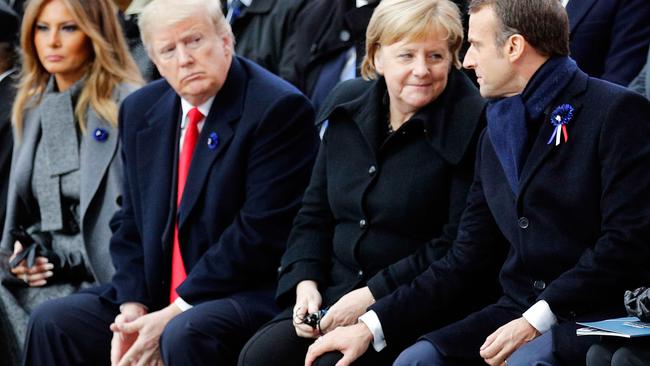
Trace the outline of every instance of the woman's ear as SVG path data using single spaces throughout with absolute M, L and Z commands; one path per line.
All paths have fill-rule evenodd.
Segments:
M 383 58 L 385 57 L 383 54 L 383 48 L 379 45 L 378 45 L 375 51 L 374 58 L 373 56 L 375 70 L 377 73 L 383 75 Z

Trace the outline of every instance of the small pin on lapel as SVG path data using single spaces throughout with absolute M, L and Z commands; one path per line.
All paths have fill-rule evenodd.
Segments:
M 105 129 L 100 128 L 96 128 L 93 133 L 93 136 L 95 140 L 99 142 L 103 142 L 107 140 L 109 134 L 108 133 Z
M 216 149 L 219 143 L 219 139 L 217 133 L 215 132 L 211 132 L 207 140 L 207 144 L 209 149 L 212 150 Z

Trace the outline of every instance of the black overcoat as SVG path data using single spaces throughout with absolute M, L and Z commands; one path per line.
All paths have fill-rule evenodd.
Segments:
M 424 107 L 391 136 L 387 138 L 386 86 L 384 80 L 370 81 L 355 79 L 339 85 L 325 103 L 319 119 L 328 119 L 329 125 L 322 142 L 310 183 L 293 227 L 279 273 L 278 299 L 281 305 L 290 306 L 295 302 L 295 286 L 302 280 L 316 280 L 323 295 L 323 306 L 328 306 L 350 291 L 367 285 L 375 298 L 380 298 L 412 279 L 445 253 L 456 235 L 459 216 L 465 205 L 467 192 L 472 179 L 476 140 L 483 125 L 484 101 L 466 76 L 454 69 L 450 74 L 446 89 L 435 101 Z
M 549 113 L 541 126 L 521 173 L 519 194 L 514 196 L 487 133 L 479 140 L 475 180 L 468 195 L 468 205 L 460 221 L 457 239 L 444 259 L 435 263 L 411 284 L 400 288 L 371 307 L 379 316 L 388 344 L 393 339 L 399 340 L 411 325 L 417 325 L 422 317 L 445 316 L 440 310 L 454 302 L 460 292 L 470 291 L 476 286 L 472 278 L 496 258 L 493 254 L 505 246 L 509 252 L 499 274 L 504 296 L 497 302 L 519 316 L 538 300 L 546 300 L 560 325 L 553 328 L 556 351 L 573 365 L 584 363 L 584 354 L 577 354 L 574 321 L 591 320 L 626 315 L 622 299 L 624 291 L 650 283 L 650 244 L 650 177 L 647 172 L 650 165 L 650 103 L 641 96 L 616 85 L 589 77 L 579 70 L 575 77 L 557 98 L 548 112 L 565 103 L 574 107 L 574 116 L 567 126 L 569 140 L 557 146 L 547 142 L 553 131 Z M 461 355 L 468 352 L 466 344 L 444 344 L 442 352 L 448 355 Z M 470 336 L 476 329 L 457 330 Z

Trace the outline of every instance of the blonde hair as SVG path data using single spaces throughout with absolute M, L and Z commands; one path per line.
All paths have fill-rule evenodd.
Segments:
M 217 34 L 221 36 L 226 36 L 234 41 L 234 36 L 230 25 L 226 20 L 221 9 L 221 2 L 212 0 L 153 0 L 144 7 L 138 19 L 138 24 L 140 31 L 142 41 L 151 59 L 155 56 L 152 52 L 150 41 L 155 28 L 168 26 L 188 19 L 197 16 L 206 16 L 214 26 Z
M 142 79 L 135 63 L 128 50 L 117 16 L 117 11 L 110 0 L 61 0 L 68 9 L 82 32 L 89 38 L 92 49 L 91 59 L 86 66 L 85 82 L 74 109 L 75 117 L 82 131 L 85 131 L 87 110 L 91 106 L 97 115 L 114 126 L 117 126 L 118 107 L 113 98 L 113 90 L 116 85 L 123 82 L 142 84 Z M 39 61 L 34 42 L 35 25 L 43 6 L 51 0 L 30 0 L 27 4 L 23 19 L 21 31 L 22 67 L 18 89 L 12 112 L 12 119 L 18 135 L 22 133 L 25 109 L 38 104 L 51 76 Z
M 402 40 L 421 40 L 432 34 L 436 34 L 445 37 L 452 59 L 452 63 L 456 68 L 460 68 L 459 51 L 463 38 L 463 30 L 460 13 L 457 5 L 448 0 L 383 0 L 376 8 L 370 20 L 366 33 L 366 53 L 361 66 L 361 74 L 366 79 L 377 79 L 377 73 L 374 62 L 376 53 L 382 45 L 389 45 Z

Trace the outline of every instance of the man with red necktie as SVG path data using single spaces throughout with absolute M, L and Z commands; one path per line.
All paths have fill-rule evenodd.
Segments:
M 115 364 L 235 364 L 239 350 L 256 329 L 277 313 L 273 300 L 276 272 L 293 219 L 308 181 L 318 144 L 311 104 L 296 89 L 251 62 L 234 56 L 232 32 L 217 3 L 207 0 L 154 0 L 142 12 L 139 23 L 146 48 L 164 79 L 154 82 L 134 93 L 123 103 L 120 118 L 122 156 L 125 166 L 122 208 L 113 220 L 114 234 L 110 244 L 116 273 L 109 285 L 48 303 L 33 312 L 26 348 L 25 364 Z

